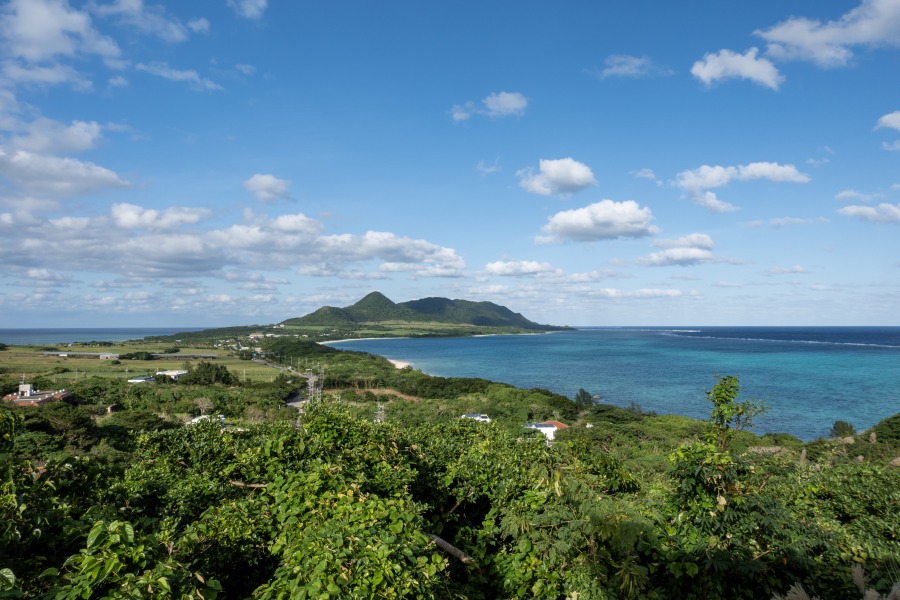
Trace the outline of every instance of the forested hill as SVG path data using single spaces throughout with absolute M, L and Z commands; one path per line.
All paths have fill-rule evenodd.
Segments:
M 400 303 L 396 303 L 379 292 L 372 292 L 351 306 L 340 308 L 325 306 L 303 317 L 288 319 L 282 323 L 286 326 L 348 326 L 365 323 L 406 322 L 418 323 L 431 322 L 488 327 L 512 327 L 526 330 L 541 331 L 561 330 L 567 328 L 535 323 L 505 307 L 486 301 L 482 302 L 434 297 Z

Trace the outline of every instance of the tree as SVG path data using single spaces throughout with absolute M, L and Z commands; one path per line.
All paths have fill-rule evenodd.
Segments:
M 590 409 L 593 405 L 593 400 L 592 396 L 589 392 L 582 388 L 576 393 L 574 400 L 577 406 L 581 409 Z
M 831 428 L 830 437 L 835 438 L 842 438 L 854 435 L 855 433 L 855 428 L 851 423 L 841 420 L 836 420 Z
M 194 403 L 200 411 L 200 415 L 206 415 L 208 411 L 212 409 L 213 405 L 213 401 L 211 399 L 204 397 L 199 397 L 194 400 Z
M 719 451 L 726 451 L 729 447 L 735 432 L 751 427 L 753 418 L 766 410 L 763 405 L 749 400 L 737 403 L 737 397 L 739 393 L 739 381 L 737 377 L 731 376 L 720 377 L 716 375 L 717 383 L 713 389 L 707 392 L 707 397 L 713 405 L 707 432 L 707 440 L 715 445 Z

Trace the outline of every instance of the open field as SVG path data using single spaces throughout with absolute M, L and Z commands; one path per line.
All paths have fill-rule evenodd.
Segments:
M 178 357 L 149 360 L 126 359 L 122 360 L 103 360 L 93 356 L 80 356 L 71 354 L 65 357 L 44 355 L 44 351 L 51 350 L 49 346 L 11 346 L 0 352 L 0 375 L 21 377 L 23 373 L 28 378 L 40 375 L 48 377 L 62 387 L 77 379 L 95 376 L 126 379 L 134 376 L 150 375 L 160 370 L 185 369 L 185 364 L 195 364 L 202 359 L 224 365 L 242 380 L 249 380 L 255 382 L 272 381 L 278 373 L 277 369 L 249 360 L 243 360 L 237 357 L 229 349 L 219 348 L 211 350 L 207 347 L 179 347 L 179 354 L 184 355 L 196 354 L 217 355 L 215 359 L 184 358 Z M 78 353 L 83 352 L 123 354 L 141 352 L 160 353 L 170 346 L 157 342 L 124 342 L 111 345 L 93 346 L 83 344 L 53 346 L 60 352 Z

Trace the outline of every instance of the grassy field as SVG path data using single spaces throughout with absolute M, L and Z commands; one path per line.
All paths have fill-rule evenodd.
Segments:
M 150 375 L 160 370 L 170 370 L 185 369 L 187 364 L 195 364 L 201 360 L 206 360 L 224 365 L 242 380 L 259 381 L 272 381 L 278 373 L 277 369 L 249 360 L 240 360 L 230 349 L 186 346 L 179 348 L 179 355 L 201 354 L 218 356 L 214 358 L 204 359 L 181 357 L 147 360 L 102 360 L 97 357 L 79 356 L 72 354 L 81 352 L 121 354 L 141 352 L 160 353 L 170 347 L 162 343 L 154 342 L 124 342 L 111 345 L 99 345 L 11 346 L 0 352 L 0 375 L 20 378 L 24 372 L 26 379 L 39 375 L 50 377 L 60 388 L 77 379 L 95 376 L 126 379 L 137 376 Z M 67 357 L 45 355 L 53 347 L 56 351 L 70 353 Z

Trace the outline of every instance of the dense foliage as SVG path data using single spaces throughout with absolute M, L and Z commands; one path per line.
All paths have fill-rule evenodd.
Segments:
M 599 404 L 584 389 L 572 400 L 545 390 L 524 390 L 482 380 L 433 378 L 411 369 L 394 369 L 383 358 L 274 339 L 269 349 L 278 363 L 324 365 L 326 390 L 322 401 L 304 403 L 300 412 L 284 405 L 306 393 L 306 379 L 288 368 L 267 384 L 242 382 L 220 365 L 200 361 L 178 383 L 133 385 L 97 377 L 81 379 L 74 389 L 76 403 L 0 409 L 0 598 L 580 598 L 769 598 L 798 584 L 825 600 L 858 596 L 851 569 L 864 563 L 868 588 L 886 593 L 900 574 L 900 470 L 885 466 L 900 450 L 895 417 L 848 441 L 822 440 L 806 445 L 789 436 L 757 437 L 746 431 L 761 408 L 740 398 L 737 378 L 720 377 L 707 395 L 712 411 L 707 422 Z M 552 418 L 573 424 L 550 444 L 523 423 Z M 215 420 L 184 425 L 198 411 L 226 415 L 227 425 Z M 466 412 L 490 413 L 491 423 L 458 418 Z

